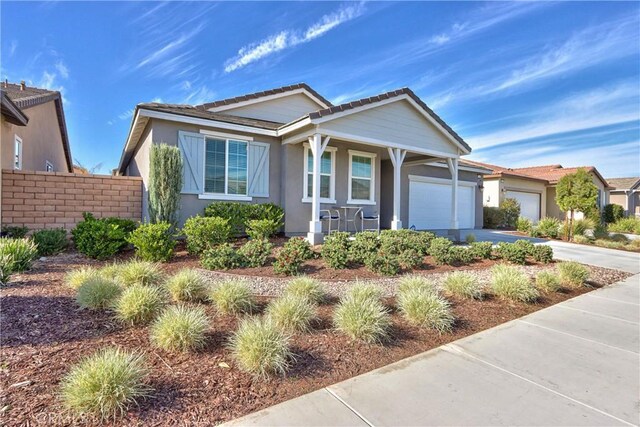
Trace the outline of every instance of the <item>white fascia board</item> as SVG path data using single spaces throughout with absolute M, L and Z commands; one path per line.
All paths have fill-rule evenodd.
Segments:
M 470 166 L 466 166 L 459 164 L 458 167 L 459 170 L 469 171 L 472 172 L 476 172 L 480 174 L 487 175 L 491 174 L 492 172 L 486 169 L 479 168 L 475 168 Z M 426 162 L 425 165 L 429 166 L 433 166 L 443 168 L 448 168 L 448 165 L 442 163 L 436 162 L 430 163 L 432 162 Z
M 264 102 L 289 96 L 297 94 L 303 94 L 310 98 L 313 101 L 323 108 L 327 108 L 330 107 L 304 88 L 300 88 L 294 90 L 260 97 L 247 100 L 219 106 L 208 109 L 208 111 L 215 112 L 219 112 Z
M 289 133 L 306 126 L 311 124 L 311 120 L 307 117 L 303 119 L 289 125 L 285 125 L 277 130 L 277 134 L 278 136 L 282 136 Z

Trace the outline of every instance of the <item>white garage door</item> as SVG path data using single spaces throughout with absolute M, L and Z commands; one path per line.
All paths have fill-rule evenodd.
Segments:
M 515 191 L 506 191 L 506 197 L 516 199 L 520 204 L 521 211 L 520 216 L 530 219 L 532 221 L 537 222 L 540 218 L 540 194 Z
M 409 192 L 409 223 L 407 227 L 414 227 L 419 230 L 426 230 L 449 229 L 451 220 L 451 184 L 449 180 L 425 181 L 410 177 Z M 460 228 L 475 228 L 475 186 L 459 185 L 458 190 L 458 219 Z

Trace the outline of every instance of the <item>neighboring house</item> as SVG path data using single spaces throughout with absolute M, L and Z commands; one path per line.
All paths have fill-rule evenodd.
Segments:
M 146 189 L 149 179 L 149 149 L 152 144 L 165 143 L 179 147 L 183 155 L 184 169 L 180 222 L 193 215 L 202 214 L 205 206 L 214 201 L 227 200 L 251 203 L 273 202 L 284 208 L 286 235 L 306 235 L 313 244 L 322 241 L 321 209 L 343 206 L 361 206 L 367 214 L 379 213 L 383 228 L 405 228 L 451 230 L 482 227 L 482 175 L 491 171 L 475 165 L 459 164 L 460 157 L 470 152 L 471 148 L 408 88 L 335 106 L 304 83 L 194 106 L 151 103 L 137 105 L 116 174 L 142 176 Z M 142 209 L 147 210 L 145 195 Z
M 507 168 L 490 164 L 466 160 L 467 163 L 493 170 L 491 174 L 484 176 L 484 205 L 497 207 L 506 198 L 517 199 L 521 207 L 521 216 L 528 218 L 534 222 L 543 217 L 554 217 L 560 219 L 564 219 L 566 215 L 558 206 L 555 201 L 556 193 L 556 185 L 563 176 L 576 172 L 580 167 L 565 168 L 558 164 L 520 168 Z M 580 168 L 587 170 L 593 178 L 594 183 L 598 189 L 598 206 L 601 210 L 608 202 L 608 193 L 609 187 L 607 182 L 594 166 L 585 166 Z M 576 218 L 581 218 L 581 214 L 577 214 Z
M 610 203 L 617 204 L 623 207 L 627 216 L 640 216 L 640 177 L 633 177 L 629 178 L 611 178 L 606 180 L 612 188 L 610 191 Z

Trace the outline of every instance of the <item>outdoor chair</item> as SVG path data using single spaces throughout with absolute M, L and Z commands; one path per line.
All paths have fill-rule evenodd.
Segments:
M 326 221 L 327 225 L 327 234 L 331 234 L 333 232 L 340 230 L 340 225 L 341 219 L 339 210 L 327 209 L 323 209 L 325 210 L 320 210 L 320 219 L 321 223 Z M 335 227 L 331 226 L 335 223 L 333 222 L 337 223 Z
M 380 216 L 376 211 L 370 212 L 365 212 L 365 210 L 360 210 L 361 227 L 361 231 L 373 231 L 380 232 Z

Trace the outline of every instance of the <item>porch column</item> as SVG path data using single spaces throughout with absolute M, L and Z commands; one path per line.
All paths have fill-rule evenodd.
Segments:
M 312 188 L 312 216 L 309 225 L 309 230 L 307 238 L 310 244 L 314 245 L 322 243 L 323 239 L 322 230 L 322 225 L 320 219 L 320 180 L 321 158 L 324 151 L 328 143 L 329 139 L 328 136 L 323 143 L 320 133 L 314 133 L 309 139 L 310 149 L 312 153 L 313 157 Z
M 453 159 L 449 158 L 447 160 L 448 166 L 452 176 L 452 184 L 451 189 L 452 193 L 451 210 L 451 218 L 450 227 L 453 231 L 459 229 L 458 214 L 458 159 L 456 158 Z
M 391 161 L 394 167 L 393 204 L 393 219 L 391 223 L 391 230 L 398 230 L 402 228 L 402 223 L 400 219 L 401 201 L 401 167 L 406 155 L 406 151 L 398 148 L 388 148 Z

